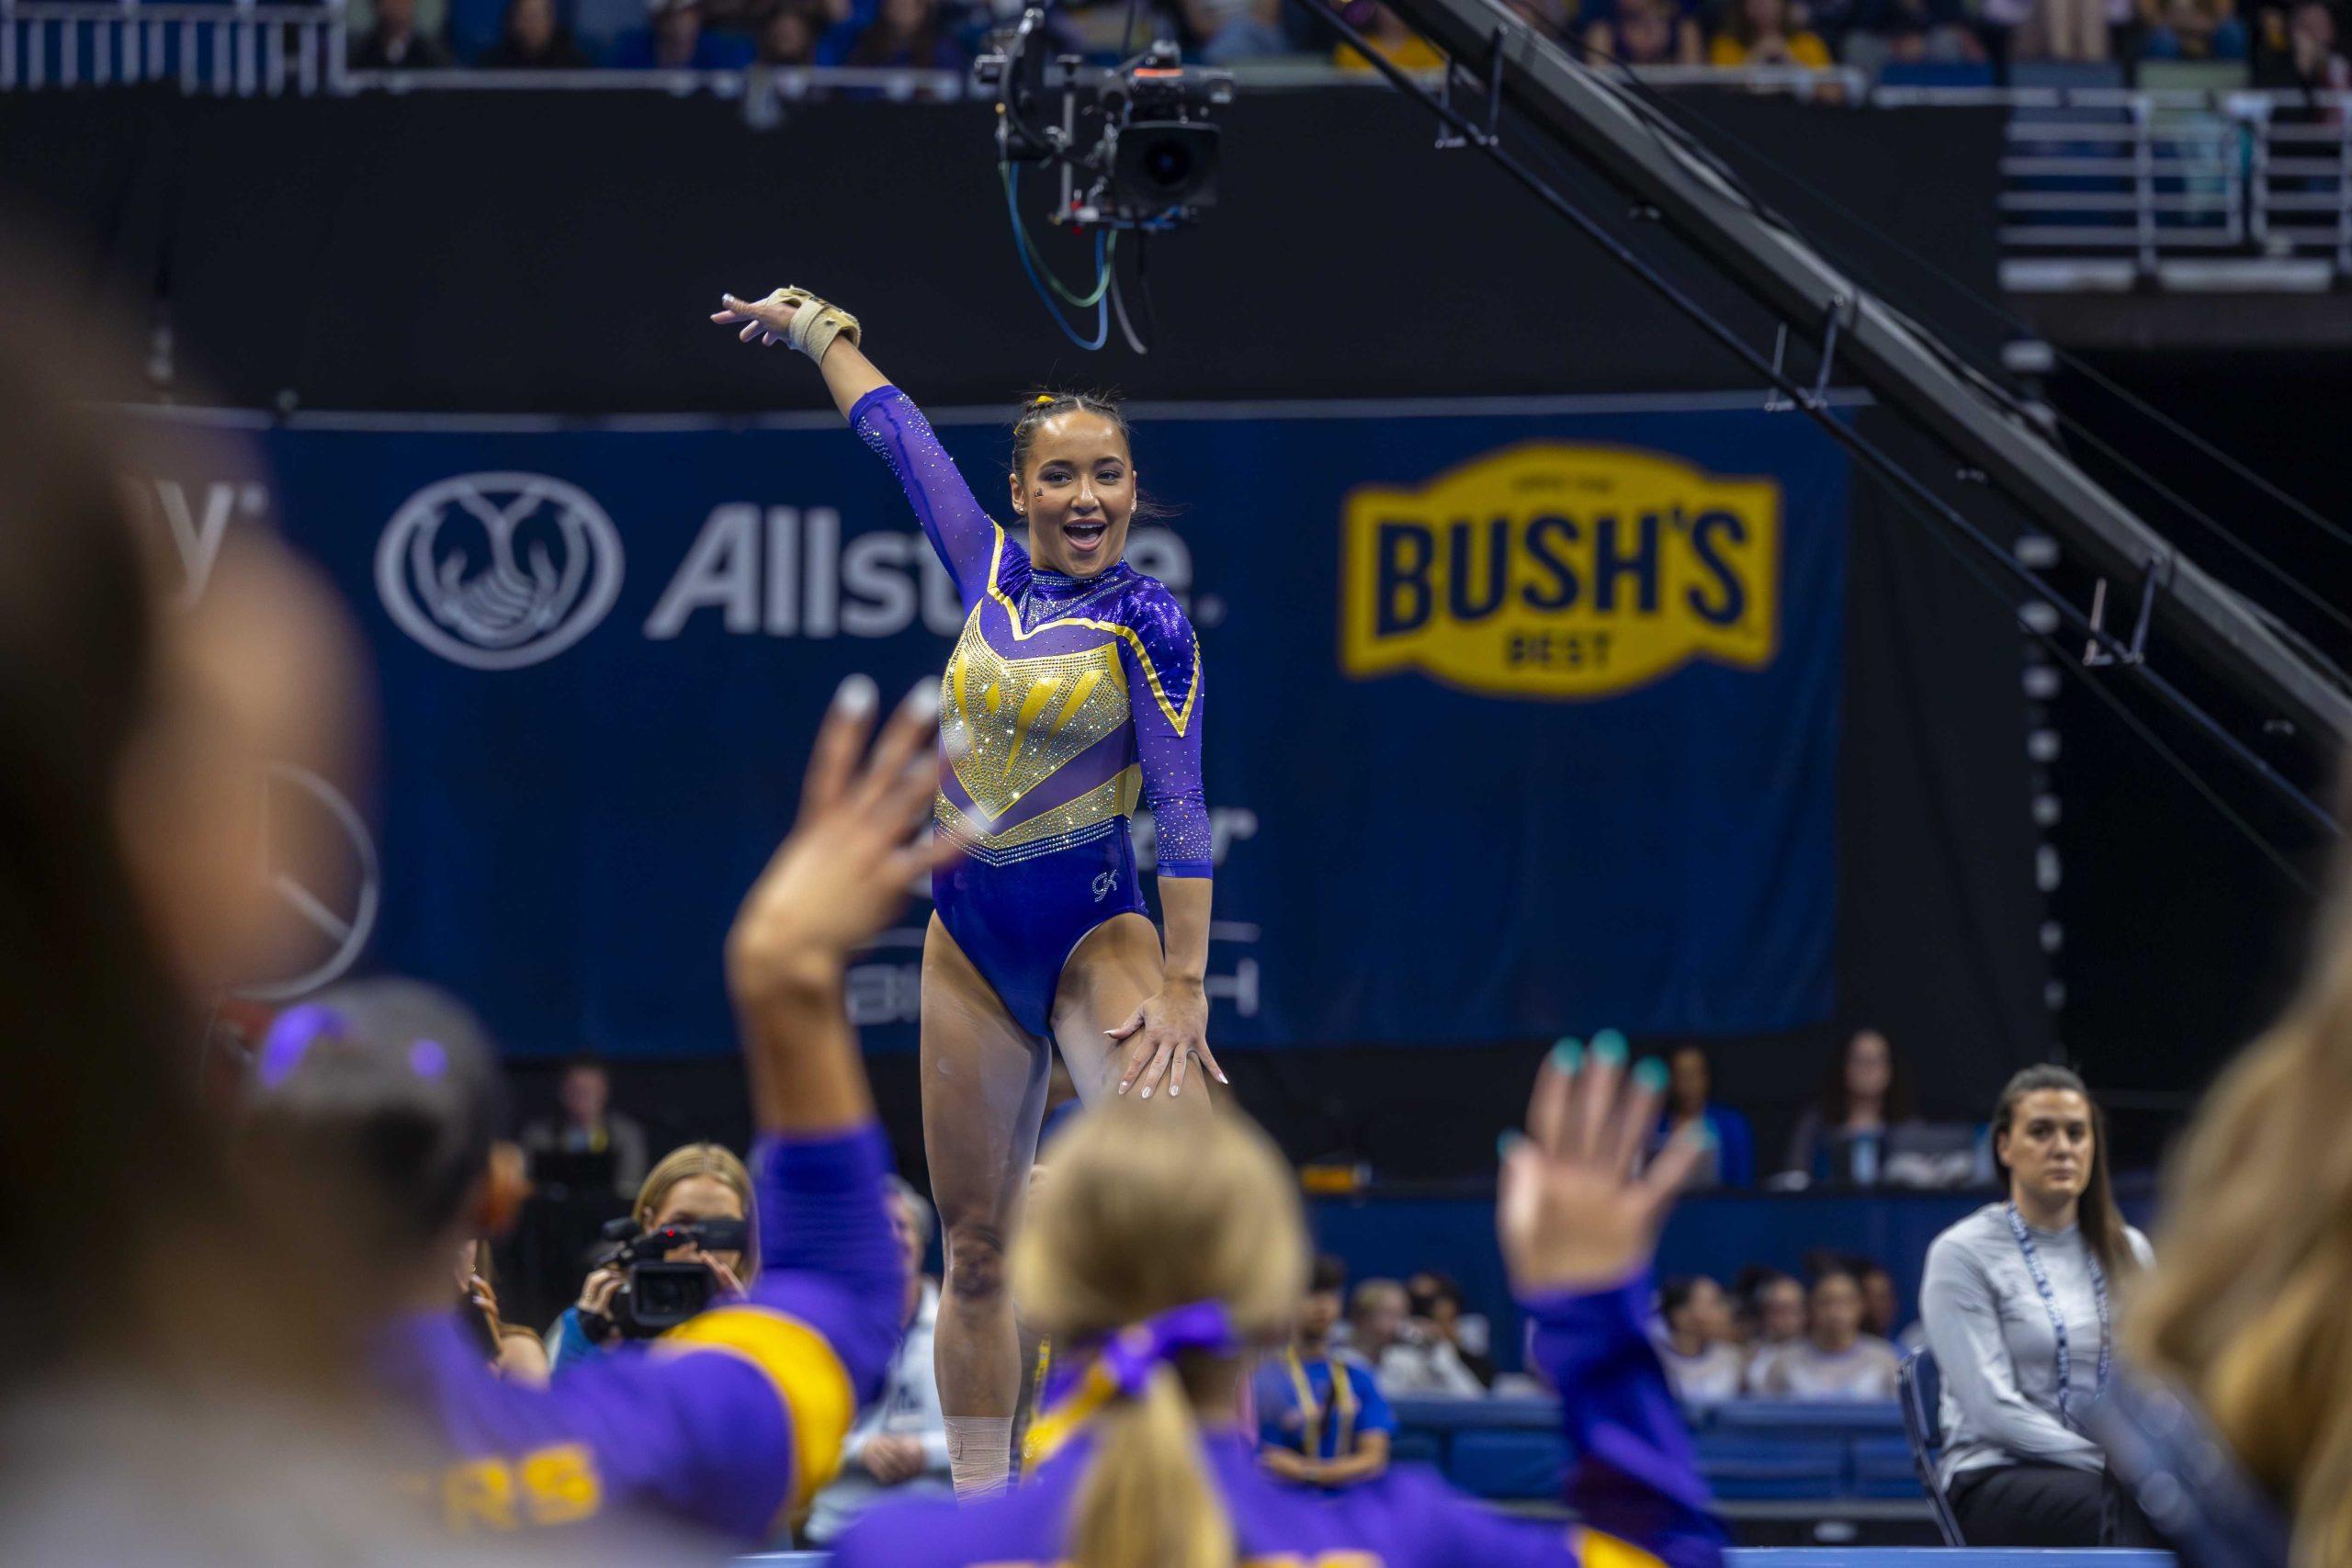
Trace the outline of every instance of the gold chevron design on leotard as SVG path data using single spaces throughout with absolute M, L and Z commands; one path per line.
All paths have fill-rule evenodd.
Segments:
M 956 780 L 989 821 L 1001 820 L 1023 798 L 1090 748 L 1127 726 L 1131 717 L 1126 679 L 1116 644 L 1107 641 L 1080 652 L 1010 659 L 989 645 L 979 627 L 981 611 L 974 610 L 949 660 L 942 728 Z M 1097 787 L 1080 798 L 1085 809 L 1069 818 L 1069 807 L 1056 807 L 1054 832 L 1069 832 L 1119 814 L 1126 791 Z M 991 833 L 981 840 L 994 847 L 1000 840 Z
M 986 582 L 987 593 L 1006 611 L 1012 637 L 1017 643 L 1058 626 L 1081 626 L 1118 637 L 1130 646 L 1143 670 L 1156 702 L 1178 736 L 1184 735 L 1202 684 L 1196 634 L 1193 649 L 1193 667 L 1182 708 L 1170 703 L 1154 661 L 1141 637 L 1132 628 L 1117 623 L 1074 615 L 1048 619 L 1024 630 L 1016 603 L 999 586 L 999 576 L 1006 537 L 1004 528 L 990 519 L 994 541 Z

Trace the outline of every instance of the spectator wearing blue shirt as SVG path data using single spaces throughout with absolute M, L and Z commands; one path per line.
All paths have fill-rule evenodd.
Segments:
M 1711 1066 L 1703 1047 L 1689 1043 L 1675 1048 L 1668 1058 L 1669 1080 L 1666 1109 L 1650 1141 L 1649 1152 L 1654 1157 L 1678 1132 L 1694 1124 L 1704 1128 L 1712 1147 L 1701 1159 L 1692 1178 L 1693 1187 L 1751 1188 L 1755 1180 L 1755 1156 L 1752 1132 L 1745 1116 L 1733 1108 L 1711 1102 Z
M 751 62 L 752 49 L 747 40 L 706 31 L 701 0 L 650 0 L 650 25 L 624 35 L 616 45 L 608 64 L 617 69 L 705 70 L 741 68 Z
M 937 0 L 881 0 L 870 22 L 847 21 L 832 29 L 819 44 L 816 63 L 873 69 L 919 69 L 962 72 L 970 62 L 952 33 L 942 26 Z
M 1341 1314 L 1345 1270 L 1338 1259 L 1327 1257 L 1317 1259 L 1293 1346 L 1262 1362 L 1253 1382 L 1264 1463 L 1278 1477 L 1334 1490 L 1378 1477 L 1386 1472 L 1396 1421 L 1370 1368 L 1359 1359 L 1331 1346 L 1331 1334 Z

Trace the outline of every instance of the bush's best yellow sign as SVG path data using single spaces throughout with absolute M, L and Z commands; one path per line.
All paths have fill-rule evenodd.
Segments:
M 1696 659 L 1752 670 L 1770 663 L 1779 639 L 1781 488 L 1770 479 L 1717 476 L 1665 454 L 1614 446 L 1534 442 L 1492 453 L 1446 472 L 1419 490 L 1360 487 L 1345 502 L 1341 669 L 1357 680 L 1413 669 L 1467 690 L 1511 697 L 1588 698 L 1615 694 L 1657 680 Z

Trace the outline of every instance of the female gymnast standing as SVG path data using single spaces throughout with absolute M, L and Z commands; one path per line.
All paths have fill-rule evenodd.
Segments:
M 943 682 L 940 828 L 967 845 L 967 858 L 936 874 L 922 966 L 921 1057 L 924 1135 L 947 1263 L 936 1337 L 936 1366 L 956 1492 L 968 1496 L 1004 1485 L 1019 1378 L 1017 1339 L 1002 1261 L 1034 1160 L 1054 1042 L 1088 1104 L 1131 1092 L 1172 1114 L 1207 1116 L 1204 1085 L 1185 1082 L 1191 1058 L 1225 1081 L 1204 1038 L 1212 848 L 1201 783 L 1202 683 L 1196 636 L 1170 592 L 1122 559 L 1138 494 L 1125 424 L 1114 405 L 1081 393 L 1036 398 L 1015 425 L 1009 497 L 1027 547 L 987 515 L 916 407 L 862 355 L 855 318 L 801 289 L 784 288 L 754 302 L 726 296 L 713 321 L 741 326 L 742 342 L 782 343 L 810 356 L 851 427 L 893 468 L 967 614 Z M 1126 826 L 1139 797 L 1154 812 L 1166 946 L 1146 913 Z

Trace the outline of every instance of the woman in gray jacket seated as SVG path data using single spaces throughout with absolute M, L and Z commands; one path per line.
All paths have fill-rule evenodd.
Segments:
M 1970 1546 L 2088 1547 L 2101 1545 L 2108 1491 L 2104 1454 L 2082 1428 L 2086 1413 L 2110 1381 L 2116 1302 L 2154 1258 L 2143 1235 L 2122 1223 L 2104 1163 L 2104 1121 L 2079 1077 L 2062 1067 L 2041 1065 L 2018 1072 L 2006 1087 L 1994 1118 L 1994 1155 L 2009 1174 L 2009 1201 L 1987 1205 L 1939 1235 L 1928 1253 L 1922 1290 L 1922 1320 L 1942 1377 L 1943 1480 Z

